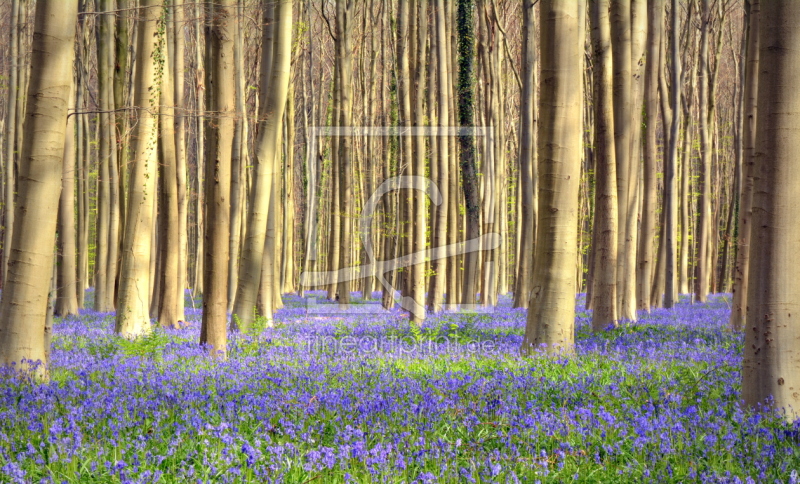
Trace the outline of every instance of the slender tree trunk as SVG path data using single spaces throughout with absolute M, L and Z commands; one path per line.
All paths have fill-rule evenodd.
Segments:
M 205 246 L 203 315 L 200 339 L 201 344 L 207 344 L 212 355 L 224 359 L 227 351 L 227 294 L 230 223 L 231 163 L 236 112 L 235 64 L 234 53 L 235 12 L 236 0 L 223 0 L 215 6 L 211 30 L 206 37 L 210 54 L 212 102 L 209 108 L 219 116 L 213 123 L 214 127 L 209 130 L 209 155 L 206 165 L 205 237 L 207 241 Z
M 157 0 L 142 0 L 138 14 L 141 19 L 137 29 L 137 47 L 136 72 L 134 88 L 134 105 L 139 108 L 134 142 L 135 148 L 135 157 L 130 178 L 126 227 L 123 244 L 121 274 L 116 322 L 116 332 L 125 337 L 135 337 L 150 331 L 149 305 L 151 295 L 150 278 L 151 239 L 153 234 L 157 153 L 157 137 L 156 120 L 153 114 L 159 103 L 159 95 L 156 87 L 156 68 L 154 57 L 157 22 L 159 9 L 155 8 Z
M 414 95 L 413 124 L 418 127 L 423 126 L 425 114 L 423 103 L 425 92 L 425 81 L 426 51 L 428 28 L 428 0 L 413 0 L 412 5 L 416 10 L 416 39 L 410 39 L 410 43 L 417 41 L 414 74 Z M 421 325 L 425 318 L 425 262 L 423 257 L 422 262 L 411 266 L 409 278 L 411 296 L 414 302 L 414 309 L 410 315 L 410 321 Z M 416 189 L 413 194 L 413 225 L 412 229 L 413 241 L 413 253 L 424 253 L 426 246 L 427 222 L 426 211 L 427 193 Z M 411 174 L 418 177 L 426 177 L 426 167 L 425 138 L 417 135 L 413 140 L 413 158 Z
M 611 28 L 613 60 L 615 149 L 617 164 L 617 184 L 619 207 L 619 225 L 617 272 L 617 302 L 620 319 L 636 320 L 635 303 L 635 267 L 628 267 L 629 259 L 628 254 L 637 250 L 633 244 L 633 234 L 627 232 L 630 227 L 629 218 L 637 216 L 631 191 L 632 179 L 638 176 L 631 149 L 632 131 L 632 74 L 631 17 L 631 0 L 611 0 Z M 632 286 L 633 292 L 628 291 Z
M 800 241 L 800 226 L 797 208 L 800 204 L 800 167 L 795 160 L 800 147 L 800 126 L 797 120 L 800 107 L 800 94 L 793 84 L 800 74 L 800 32 L 796 29 L 800 21 L 800 3 L 765 1 L 759 5 L 760 24 L 758 97 L 757 143 L 755 154 L 749 277 L 742 383 L 742 394 L 745 406 L 756 409 L 763 405 L 784 411 L 784 418 L 790 423 L 800 415 L 800 396 L 797 392 L 800 382 L 798 346 L 798 326 L 793 322 L 800 312 L 800 282 L 796 277 L 797 246 Z
M 625 292 L 622 311 L 633 314 L 635 320 L 638 307 L 638 289 L 643 286 L 638 283 L 639 272 L 637 262 L 637 250 L 639 246 L 640 204 L 640 182 L 642 166 L 640 162 L 642 151 L 642 119 L 647 61 L 646 59 L 648 23 L 647 0 L 631 0 L 631 95 L 630 170 L 627 188 L 629 207 L 625 231 L 629 239 L 626 245 L 628 249 L 624 255 L 628 275 L 625 279 L 625 286 L 621 290 Z M 644 285 L 649 287 L 649 281 Z
M 180 254 L 177 173 L 177 155 L 175 137 L 175 107 L 174 89 L 171 69 L 165 68 L 161 75 L 161 91 L 159 111 L 161 170 L 159 181 L 161 192 L 159 215 L 159 243 L 160 271 L 153 276 L 160 278 L 157 320 L 162 327 L 178 328 L 181 317 L 179 313 L 178 300 L 183 298 L 183 290 L 180 286 L 178 261 Z M 167 57 L 164 61 L 165 67 L 169 66 L 172 60 Z
M 240 268 L 236 299 L 234 305 L 234 325 L 245 332 L 252 326 L 254 309 L 260 281 L 266 234 L 272 179 L 275 175 L 278 149 L 280 145 L 280 128 L 285 108 L 289 82 L 291 49 L 292 1 L 286 0 L 278 0 L 275 8 L 276 16 L 276 33 L 273 64 L 271 71 L 270 89 L 261 91 L 265 98 L 261 105 L 259 133 L 254 164 L 253 177 L 247 221 L 247 234 L 245 238 Z M 260 82 L 264 87 L 268 79 L 262 78 Z M 266 52 L 262 52 L 262 62 L 265 62 Z
M 752 208 L 754 193 L 754 168 L 756 164 L 756 123 L 758 100 L 760 37 L 760 0 L 749 0 L 745 2 L 746 12 L 749 6 L 749 29 L 747 35 L 747 51 L 744 84 L 744 128 L 742 133 L 744 153 L 739 213 L 738 238 L 738 249 L 734 275 L 733 300 L 730 321 L 730 329 L 739 330 L 745 328 L 748 302 L 750 251 L 753 216 Z
M 469 127 L 474 125 L 474 99 L 475 95 L 474 50 L 475 37 L 474 30 L 474 0 L 458 0 L 457 5 L 458 53 L 458 120 L 461 127 Z M 466 205 L 466 240 L 478 239 L 480 235 L 480 212 L 481 212 L 474 140 L 472 136 L 459 136 L 461 175 Z M 480 258 L 480 252 L 472 251 L 465 254 L 463 271 L 462 304 L 474 304 L 478 278 L 478 262 Z
M 658 92 L 660 56 L 660 47 L 664 18 L 664 0 L 653 0 L 648 7 L 648 21 L 647 58 L 644 89 L 646 117 L 645 152 L 643 171 L 643 198 L 641 224 L 641 235 L 639 239 L 637 289 L 638 309 L 649 311 L 650 307 L 654 260 L 655 255 L 653 242 L 656 238 L 657 180 L 657 157 L 658 148 L 657 133 L 659 96 Z
M 679 53 L 679 17 L 677 0 L 672 0 L 670 16 L 671 30 L 672 82 L 671 91 L 671 122 L 669 142 L 669 151 L 665 166 L 665 193 L 664 197 L 665 217 L 665 240 L 666 244 L 665 265 L 665 286 L 664 307 L 669 309 L 674 307 L 676 302 L 675 298 L 677 277 L 675 272 L 677 250 L 676 238 L 677 230 L 677 199 L 676 179 L 678 151 L 678 129 L 680 121 L 680 94 L 681 68 Z
M 616 293 L 617 288 L 616 279 L 618 221 L 617 190 L 612 85 L 613 75 L 608 0 L 591 0 L 592 18 L 592 43 L 594 54 L 594 120 L 595 172 L 595 217 L 592 249 L 594 253 L 593 283 L 594 287 L 592 292 L 593 304 L 592 327 L 596 332 L 615 326 L 618 319 Z
M 176 166 L 178 211 L 178 286 L 177 319 L 182 322 L 185 318 L 185 301 L 184 294 L 187 286 L 188 230 L 187 168 L 185 106 L 185 31 L 184 26 L 185 10 L 189 4 L 185 3 L 182 6 L 175 8 L 174 17 L 174 70 L 175 134 Z
M 115 139 L 112 125 L 113 95 L 112 86 L 113 82 L 112 59 L 113 55 L 111 51 L 113 45 L 114 19 L 108 12 L 115 9 L 115 0 L 100 0 L 99 7 L 101 15 L 97 17 L 97 56 L 98 104 L 101 112 L 99 118 L 99 161 L 96 230 L 95 273 L 95 294 L 94 307 L 96 311 L 105 312 L 114 310 L 114 295 L 108 292 L 109 280 L 114 278 L 115 274 L 111 273 L 108 266 L 111 241 L 110 237 L 111 219 L 111 152 L 113 148 L 112 139 Z
M 12 0 L 11 8 L 10 57 L 13 63 L 10 69 L 9 80 L 5 139 L 6 143 L 5 150 L 4 195 L 4 220 L 2 266 L 2 282 L 4 287 L 7 276 L 8 263 L 10 259 L 10 254 L 14 222 L 14 206 L 16 154 L 15 144 L 17 121 L 16 123 L 17 100 L 21 95 L 20 91 L 19 74 L 21 62 L 19 44 L 19 23 L 20 9 L 19 0 Z
M 36 7 L 32 51 L 31 76 L 27 92 L 27 114 L 20 156 L 19 191 L 7 270 L 7 277 L 0 301 L 0 365 L 16 364 L 19 371 L 33 370 L 37 376 L 44 379 L 48 377 L 46 365 L 47 353 L 45 331 L 53 262 L 63 157 L 65 148 L 69 94 L 72 83 L 77 2 L 64 2 L 60 0 L 38 0 Z M 41 367 L 30 364 L 37 361 L 42 361 Z
M 706 302 L 710 280 L 710 269 L 708 261 L 710 233 L 711 229 L 711 157 L 709 95 L 710 75 L 709 77 L 708 39 L 711 20 L 710 0 L 701 0 L 700 25 L 700 48 L 698 61 L 699 75 L 699 120 L 701 164 L 699 180 L 699 195 L 697 209 L 698 223 L 698 237 L 695 285 L 695 300 L 701 303 Z
M 352 57 L 352 35 L 351 18 L 352 0 L 336 0 L 336 24 L 338 57 L 340 64 L 339 69 L 338 98 L 340 118 L 337 123 L 339 127 L 347 127 L 352 126 L 353 110 L 353 101 L 352 88 L 353 80 Z M 352 183 L 353 171 L 351 167 L 354 151 L 352 137 L 342 136 L 338 140 L 338 173 L 339 181 L 338 192 L 333 196 L 339 196 L 340 217 L 339 246 L 339 269 L 345 269 L 351 267 L 352 223 L 353 208 L 352 197 Z M 352 283 L 349 277 L 344 277 L 338 281 L 337 294 L 341 305 L 349 304 Z
M 522 80 L 523 84 L 520 103 L 520 132 L 519 151 L 520 217 L 521 222 L 513 307 L 527 308 L 529 304 L 534 263 L 533 256 L 535 252 L 538 210 L 538 165 L 536 145 L 537 139 L 536 117 L 535 113 L 538 100 L 537 72 L 538 68 L 536 56 L 534 0 L 523 0 L 523 28 L 522 41 L 523 71 Z
M 76 270 L 75 197 L 75 167 L 76 161 L 75 142 L 75 121 L 76 115 L 70 115 L 67 120 L 64 149 L 61 191 L 58 215 L 57 286 L 57 297 L 54 310 L 55 314 L 62 316 L 78 315 L 78 306 L 76 286 Z M 69 96 L 70 106 L 75 107 L 75 90 L 77 83 L 73 82 Z
M 540 101 L 539 171 L 540 175 L 538 230 L 531 297 L 522 349 L 523 353 L 534 351 L 545 345 L 548 352 L 571 351 L 574 343 L 575 297 L 575 276 L 577 256 L 577 222 L 579 205 L 580 163 L 582 144 L 582 88 L 583 40 L 579 23 L 580 11 L 586 7 L 584 1 L 566 0 L 550 0 L 540 5 L 542 89 Z

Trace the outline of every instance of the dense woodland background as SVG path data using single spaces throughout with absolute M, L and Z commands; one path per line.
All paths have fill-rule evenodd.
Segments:
M 531 329 L 524 345 L 570 346 L 573 336 L 542 329 L 537 321 L 575 319 L 571 301 L 557 305 L 558 294 L 584 292 L 597 331 L 637 317 L 637 312 L 674 304 L 678 293 L 690 293 L 700 303 L 712 292 L 734 292 L 731 328 L 740 330 L 744 319 L 752 190 L 755 94 L 744 89 L 758 59 L 758 2 L 731 0 L 546 2 L 500 0 L 318 1 L 222 1 L 84 0 L 69 2 L 6 0 L 0 3 L 0 23 L 9 40 L 0 46 L 2 147 L 2 285 L 15 276 L 34 228 L 16 235 L 15 214 L 28 213 L 22 180 L 30 180 L 25 121 L 32 109 L 29 85 L 52 51 L 36 51 L 35 26 L 47 27 L 47 14 L 75 16 L 75 36 L 72 87 L 64 91 L 68 110 L 57 233 L 53 267 L 50 312 L 66 317 L 90 303 L 96 311 L 117 311 L 117 332 L 128 337 L 148 332 L 151 319 L 176 328 L 184 318 L 184 290 L 203 295 L 204 323 L 201 341 L 224 351 L 230 313 L 231 329 L 249 330 L 257 314 L 270 320 L 285 294 L 320 289 L 341 305 L 371 299 L 379 289 L 384 307 L 394 306 L 397 287 L 413 322 L 421 323 L 428 311 L 497 303 L 498 294 L 514 293 L 514 307 L 527 307 L 532 299 L 545 301 L 528 313 Z M 27 315 L 46 316 L 44 298 L 31 296 L 6 303 L 6 318 L 23 317 L 12 308 L 37 308 Z M 462 136 L 452 129 L 416 137 L 408 127 L 481 127 L 488 136 Z M 442 197 L 399 186 L 407 175 L 427 178 Z M 365 224 L 359 218 L 380 186 L 389 187 Z M 541 293 L 542 281 L 559 279 L 559 291 Z M 323 127 L 361 127 L 343 135 Z M 578 206 L 558 205 L 576 195 Z

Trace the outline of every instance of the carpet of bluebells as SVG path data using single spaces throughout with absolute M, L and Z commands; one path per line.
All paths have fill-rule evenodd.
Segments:
M 219 363 L 198 345 L 200 310 L 188 307 L 185 329 L 157 331 L 135 342 L 113 336 L 113 314 L 84 311 L 80 317 L 55 321 L 50 383 L 37 384 L 14 378 L 0 378 L 0 483 L 252 483 L 617 482 L 797 482 L 800 469 L 800 425 L 786 425 L 780 415 L 746 413 L 739 406 L 742 336 L 726 330 L 730 298 L 719 294 L 705 304 L 681 303 L 675 311 L 657 310 L 615 330 L 593 335 L 579 296 L 575 354 L 569 357 L 519 356 L 526 311 L 511 309 L 508 297 L 494 311 L 451 313 L 429 318 L 420 330 L 399 310 L 386 311 L 362 300 L 345 314 L 330 306 L 312 305 L 288 295 L 271 328 L 262 324 L 249 334 L 231 334 L 228 362 Z

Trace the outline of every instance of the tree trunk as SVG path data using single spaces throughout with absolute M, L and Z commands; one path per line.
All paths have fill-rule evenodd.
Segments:
M 185 6 L 176 8 L 173 18 L 174 22 L 174 72 L 175 126 L 176 170 L 177 184 L 178 212 L 178 285 L 177 318 L 181 321 L 185 319 L 185 290 L 187 286 L 187 262 L 188 226 L 187 171 L 186 137 L 185 106 L 185 34 L 184 30 Z
M 109 279 L 116 276 L 109 271 L 109 255 L 112 242 L 110 238 L 111 216 L 111 152 L 114 146 L 111 140 L 115 138 L 112 126 L 113 114 L 110 114 L 114 107 L 112 86 L 113 82 L 112 59 L 113 55 L 111 51 L 113 45 L 114 19 L 108 12 L 115 9 L 115 0 L 100 0 L 99 11 L 104 13 L 97 17 L 97 58 L 98 106 L 101 112 L 99 118 L 99 164 L 96 227 L 95 276 L 95 292 L 94 307 L 96 311 L 105 312 L 114 310 L 114 295 L 108 293 Z
M 535 351 L 546 345 L 547 352 L 571 351 L 574 344 L 575 298 L 575 278 L 577 255 L 577 224 L 579 204 L 580 164 L 582 145 L 582 96 L 583 40 L 579 24 L 580 10 L 585 8 L 584 1 L 564 0 L 550 0 L 540 5 L 542 90 L 540 101 L 539 169 L 540 177 L 538 228 L 531 297 L 522 349 L 523 353 Z
M 679 17 L 677 0 L 672 0 L 670 17 L 671 27 L 672 82 L 671 91 L 671 122 L 669 142 L 669 151 L 665 166 L 665 193 L 664 197 L 665 217 L 665 228 L 664 232 L 666 245 L 665 262 L 665 285 L 664 308 L 671 309 L 675 306 L 676 282 L 676 263 L 677 205 L 677 197 L 676 180 L 678 149 L 678 129 L 680 121 L 680 94 L 681 68 L 679 53 Z
M 706 302 L 709 286 L 711 268 L 708 262 L 710 233 L 712 224 L 711 201 L 711 158 L 710 127 L 709 90 L 710 78 L 709 74 L 708 39 L 711 19 L 710 0 L 701 0 L 700 25 L 700 48 L 698 61 L 699 75 L 699 120 L 701 164 L 698 182 L 699 186 L 699 196 L 697 205 L 698 227 L 696 272 L 694 293 L 696 301 L 702 303 Z
M 53 268 L 58 206 L 62 173 L 62 161 L 65 147 L 69 94 L 72 82 L 77 2 L 64 2 L 60 0 L 38 0 L 36 7 L 32 51 L 31 76 L 27 92 L 27 114 L 21 151 L 17 203 L 5 284 L 0 301 L 0 362 L 3 366 L 16 364 L 19 371 L 33 370 L 38 377 L 47 379 L 45 333 L 48 302 Z M 40 361 L 44 364 L 38 367 L 25 361 Z
M 236 0 L 223 0 L 214 7 L 213 23 L 206 37 L 207 47 L 210 51 L 210 88 L 212 92 L 210 109 L 219 115 L 209 132 L 208 157 L 206 161 L 205 245 L 203 315 L 200 338 L 200 344 L 207 344 L 212 355 L 225 359 L 227 348 L 227 292 L 230 225 L 231 162 L 235 126 L 236 102 L 234 44 L 234 20 Z
M 595 216 L 592 248 L 594 265 L 592 282 L 594 286 L 592 291 L 593 305 L 592 326 L 594 331 L 601 331 L 614 326 L 618 318 L 616 293 L 617 287 L 616 283 L 618 220 L 618 210 L 612 86 L 613 76 L 610 27 L 609 22 L 609 0 L 591 0 L 592 18 L 592 43 L 594 55 L 594 95 L 595 197 Z
M 63 161 L 61 192 L 58 215 L 57 286 L 57 296 L 54 313 L 60 316 L 78 315 L 78 306 L 76 286 L 76 276 L 75 191 L 75 166 L 76 162 L 75 143 L 75 121 L 76 115 L 70 115 L 67 120 Z M 70 92 L 70 106 L 75 107 L 75 89 L 77 83 L 73 82 Z
M 410 39 L 411 42 L 417 42 L 416 50 L 414 76 L 414 95 L 413 124 L 418 127 L 423 126 L 425 115 L 423 104 L 425 92 L 425 79 L 426 51 L 428 28 L 428 0 L 414 0 L 411 7 L 416 9 L 416 39 Z M 410 320 L 420 326 L 425 318 L 425 258 L 421 258 L 421 262 L 410 266 L 410 295 L 414 302 L 413 308 L 407 308 L 410 312 Z M 413 190 L 413 225 L 412 229 L 413 239 L 413 245 L 412 249 L 414 253 L 423 253 L 426 248 L 427 222 L 426 211 L 427 193 L 420 190 Z M 411 174 L 417 177 L 426 177 L 426 167 L 425 137 L 414 136 L 413 141 L 413 158 Z
M 19 78 L 20 53 L 19 44 L 19 0 L 12 0 L 11 8 L 10 57 L 13 63 L 10 69 L 8 89 L 8 97 L 6 123 L 6 133 L 4 185 L 4 220 L 2 265 L 1 270 L 3 287 L 7 278 L 7 271 L 9 262 L 14 222 L 14 205 L 16 157 L 16 151 L 15 146 L 17 121 L 16 123 L 17 100 L 21 96 Z
M 619 210 L 619 225 L 617 272 L 617 302 L 620 319 L 636 320 L 635 293 L 635 266 L 627 266 L 630 260 L 627 254 L 635 251 L 637 246 L 633 245 L 633 234 L 627 231 L 631 226 L 629 219 L 637 216 L 634 204 L 634 195 L 631 191 L 632 179 L 638 176 L 631 149 L 632 131 L 632 87 L 631 0 L 611 0 L 611 27 L 613 60 L 615 149 L 617 164 L 617 183 Z
M 171 69 L 165 68 L 161 75 L 161 92 L 159 110 L 159 117 L 161 165 L 159 184 L 161 189 L 159 216 L 159 243 L 160 271 L 153 275 L 160 279 L 157 320 L 162 327 L 178 328 L 181 317 L 178 311 L 178 300 L 183 298 L 183 291 L 179 283 L 179 246 L 177 153 L 175 138 L 175 107 L 174 89 Z M 164 58 L 165 67 L 169 66 L 171 59 Z M 168 49 L 164 49 L 164 56 L 168 58 Z
M 734 275 L 733 300 L 729 327 L 734 330 L 741 330 L 746 323 L 750 254 L 750 246 L 752 226 L 752 207 L 754 192 L 754 168 L 756 161 L 756 126 L 758 83 L 760 20 L 760 0 L 750 0 L 744 3 L 749 9 L 749 30 L 747 34 L 747 52 L 744 85 L 744 126 L 742 134 L 744 153 L 739 213 L 738 238 L 738 249 Z
M 474 27 L 474 0 L 458 0 L 457 5 L 458 55 L 458 124 L 463 127 L 470 127 L 474 125 L 475 94 L 474 49 L 475 40 Z M 466 240 L 477 240 L 480 235 L 480 212 L 481 212 L 477 174 L 475 142 L 472 136 L 459 136 L 461 175 L 466 205 Z M 478 276 L 478 262 L 480 258 L 480 251 L 469 251 L 464 256 L 463 281 L 461 304 L 473 304 L 475 300 Z
M 652 0 L 648 8 L 648 20 L 647 59 L 644 90 L 646 117 L 645 152 L 643 171 L 643 187 L 641 227 L 641 234 L 639 240 L 637 286 L 638 309 L 650 312 L 651 290 L 653 277 L 654 255 L 654 247 L 653 242 L 656 238 L 657 178 L 658 147 L 657 134 L 659 96 L 658 91 L 660 56 L 660 47 L 664 18 L 664 0 Z
M 159 9 L 155 8 L 157 0 L 142 0 L 138 14 L 141 18 L 137 31 L 137 46 L 136 73 L 134 87 L 134 105 L 139 108 L 134 142 L 135 156 L 129 183 L 128 207 L 123 244 L 121 272 L 115 331 L 124 337 L 135 337 L 149 332 L 151 328 L 149 319 L 151 239 L 153 235 L 153 223 L 157 169 L 157 137 L 156 120 L 151 111 L 158 106 L 160 96 L 156 87 L 156 66 L 154 60 L 155 42 Z
M 784 410 L 784 418 L 790 423 L 800 415 L 800 374 L 798 348 L 798 326 L 794 322 L 800 312 L 800 282 L 796 277 L 797 246 L 800 242 L 800 221 L 797 214 L 800 203 L 800 167 L 795 160 L 800 148 L 800 125 L 797 120 L 800 108 L 800 94 L 793 84 L 800 74 L 800 32 L 796 29 L 800 21 L 800 2 L 766 2 L 760 4 L 760 38 L 758 94 L 757 144 L 755 154 L 749 284 L 742 379 L 742 394 L 745 406 L 756 409 L 761 405 Z
M 352 88 L 353 80 L 352 57 L 352 35 L 351 18 L 352 0 L 336 0 L 336 47 L 338 51 L 339 69 L 339 79 L 337 90 L 339 97 L 338 101 L 340 118 L 336 121 L 339 127 L 348 127 L 353 125 L 353 99 Z M 339 178 L 338 192 L 333 195 L 339 197 L 340 218 L 339 247 L 339 258 L 338 269 L 343 270 L 351 267 L 352 225 L 353 208 L 352 197 L 352 183 L 353 171 L 351 167 L 353 155 L 353 138 L 348 136 L 340 136 L 337 145 L 339 166 L 336 174 Z M 338 282 L 337 291 L 339 303 L 343 306 L 349 304 L 352 283 L 349 277 L 343 277 Z
M 522 43 L 523 69 L 520 111 L 519 171 L 521 222 L 515 286 L 513 304 L 514 308 L 527 308 L 530 300 L 531 285 L 534 263 L 533 256 L 535 252 L 538 203 L 538 163 L 536 145 L 537 141 L 536 114 L 536 107 L 538 100 L 537 72 L 538 68 L 536 54 L 534 0 L 523 0 L 523 26 Z
M 274 59 L 271 72 L 270 88 L 261 90 L 266 99 L 260 104 L 260 122 L 247 221 L 247 233 L 245 238 L 239 273 L 239 280 L 233 314 L 237 316 L 233 321 L 238 330 L 247 331 L 252 326 L 263 261 L 268 214 L 269 210 L 272 179 L 277 171 L 276 167 L 280 131 L 287 98 L 290 69 L 292 13 L 292 2 L 288 0 L 278 0 L 275 8 L 277 25 L 275 38 Z M 260 81 L 264 88 L 268 80 L 262 77 Z M 262 51 L 262 63 L 267 54 Z

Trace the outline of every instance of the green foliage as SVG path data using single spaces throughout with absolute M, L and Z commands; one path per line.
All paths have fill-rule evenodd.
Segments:
M 170 337 L 161 330 L 158 326 L 150 332 L 134 339 L 116 338 L 122 354 L 129 357 L 138 357 L 152 360 L 159 364 L 163 362 L 163 355 L 164 349 L 170 341 Z

